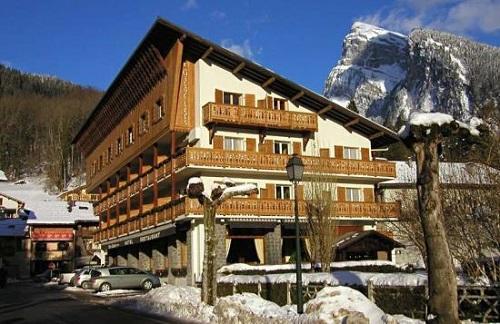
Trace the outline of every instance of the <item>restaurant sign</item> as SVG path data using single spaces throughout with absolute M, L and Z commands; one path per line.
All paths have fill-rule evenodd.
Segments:
M 154 240 L 170 235 L 176 231 L 172 228 L 162 230 L 158 231 L 144 235 L 138 236 L 131 238 L 127 238 L 118 242 L 107 243 L 109 244 L 103 243 L 102 247 L 108 250 L 120 247 L 127 246 L 135 244 L 142 243 Z
M 70 228 L 34 228 L 31 234 L 31 239 L 34 241 L 69 241 L 73 240 L 73 230 Z

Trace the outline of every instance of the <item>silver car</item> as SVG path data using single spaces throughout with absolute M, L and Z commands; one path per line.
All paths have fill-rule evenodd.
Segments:
M 94 290 L 103 292 L 115 289 L 138 289 L 149 290 L 155 287 L 160 287 L 161 283 L 159 277 L 150 273 L 135 268 L 125 267 L 111 267 L 107 268 L 93 269 L 91 271 L 90 288 Z

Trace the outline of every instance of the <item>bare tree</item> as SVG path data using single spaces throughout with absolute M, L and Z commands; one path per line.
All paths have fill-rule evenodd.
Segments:
M 235 196 L 249 195 L 258 191 L 257 187 L 253 184 L 235 185 L 231 179 L 224 178 L 224 186 L 215 186 L 212 190 L 209 196 L 205 191 L 203 183 L 200 178 L 195 177 L 189 179 L 187 190 L 188 197 L 198 199 L 199 203 L 203 206 L 204 218 L 204 226 L 205 242 L 203 268 L 202 283 L 202 301 L 210 305 L 214 305 L 216 300 L 217 294 L 216 266 L 215 262 L 216 258 L 215 239 L 215 223 L 217 208 L 225 201 Z
M 330 272 L 330 264 L 335 258 L 335 250 L 333 247 L 336 237 L 337 224 L 336 220 L 335 201 L 332 195 L 336 195 L 336 185 L 332 182 L 326 182 L 324 175 L 318 174 L 312 177 L 305 185 L 306 212 L 308 223 L 308 236 L 311 247 L 311 261 L 313 264 L 320 263 L 322 272 Z
M 462 129 L 468 135 L 471 130 L 469 126 L 456 122 L 451 116 L 438 113 L 419 113 L 411 116 L 409 122 L 400 133 L 405 143 L 415 153 L 417 170 L 417 186 L 419 214 L 425 241 L 428 271 L 429 298 L 428 305 L 429 313 L 428 321 L 439 323 L 459 323 L 458 311 L 457 288 L 456 278 L 443 220 L 443 211 L 441 203 L 441 193 L 439 179 L 439 157 L 440 147 L 444 138 L 457 133 Z

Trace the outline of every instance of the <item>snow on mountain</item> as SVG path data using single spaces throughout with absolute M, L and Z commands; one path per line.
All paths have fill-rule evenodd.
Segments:
M 325 96 L 335 99 L 354 100 L 360 113 L 390 127 L 397 128 L 406 120 L 412 111 L 433 112 L 442 112 L 452 115 L 456 120 L 467 121 L 474 116 L 482 117 L 482 106 L 491 101 L 495 107 L 500 101 L 500 49 L 472 41 L 452 34 L 426 29 L 415 29 L 407 36 L 364 23 L 356 22 L 344 39 L 342 56 L 327 78 L 324 91 Z

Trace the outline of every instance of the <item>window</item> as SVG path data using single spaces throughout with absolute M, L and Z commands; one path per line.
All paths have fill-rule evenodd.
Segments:
M 148 132 L 149 124 L 149 117 L 147 111 L 140 116 L 139 125 L 139 136 Z
M 346 188 L 346 200 L 349 201 L 362 201 L 362 192 L 360 188 Z
M 286 100 L 277 98 L 274 98 L 273 101 L 273 109 L 280 110 L 285 110 L 286 104 Z
M 241 94 L 226 92 L 224 92 L 223 101 L 224 104 L 231 105 L 239 105 Z
M 128 145 L 130 145 L 134 143 L 134 138 L 133 127 L 129 127 L 128 130 L 127 135 L 128 133 L 127 139 L 128 137 Z
M 287 185 L 276 185 L 276 198 L 279 199 L 291 199 L 291 187 Z
M 343 154 L 344 154 L 343 158 L 346 159 L 360 159 L 360 152 L 359 148 L 348 147 L 344 147 L 344 149 Z
M 122 152 L 123 148 L 123 145 L 121 135 L 117 140 L 117 148 L 116 155 L 118 155 Z
M 160 98 L 155 104 L 155 111 L 156 121 L 160 120 L 164 117 L 165 113 L 164 108 L 163 98 Z
M 288 142 L 283 142 L 275 141 L 274 146 L 274 153 L 277 154 L 290 154 L 290 143 Z
M 242 151 L 244 150 L 244 143 L 243 138 L 228 137 L 224 137 L 224 148 L 225 150 Z
M 110 163 L 112 159 L 112 147 L 111 144 L 108 148 L 107 157 L 107 163 Z
M 99 157 L 99 170 L 101 170 L 103 166 L 103 157 L 101 154 Z

